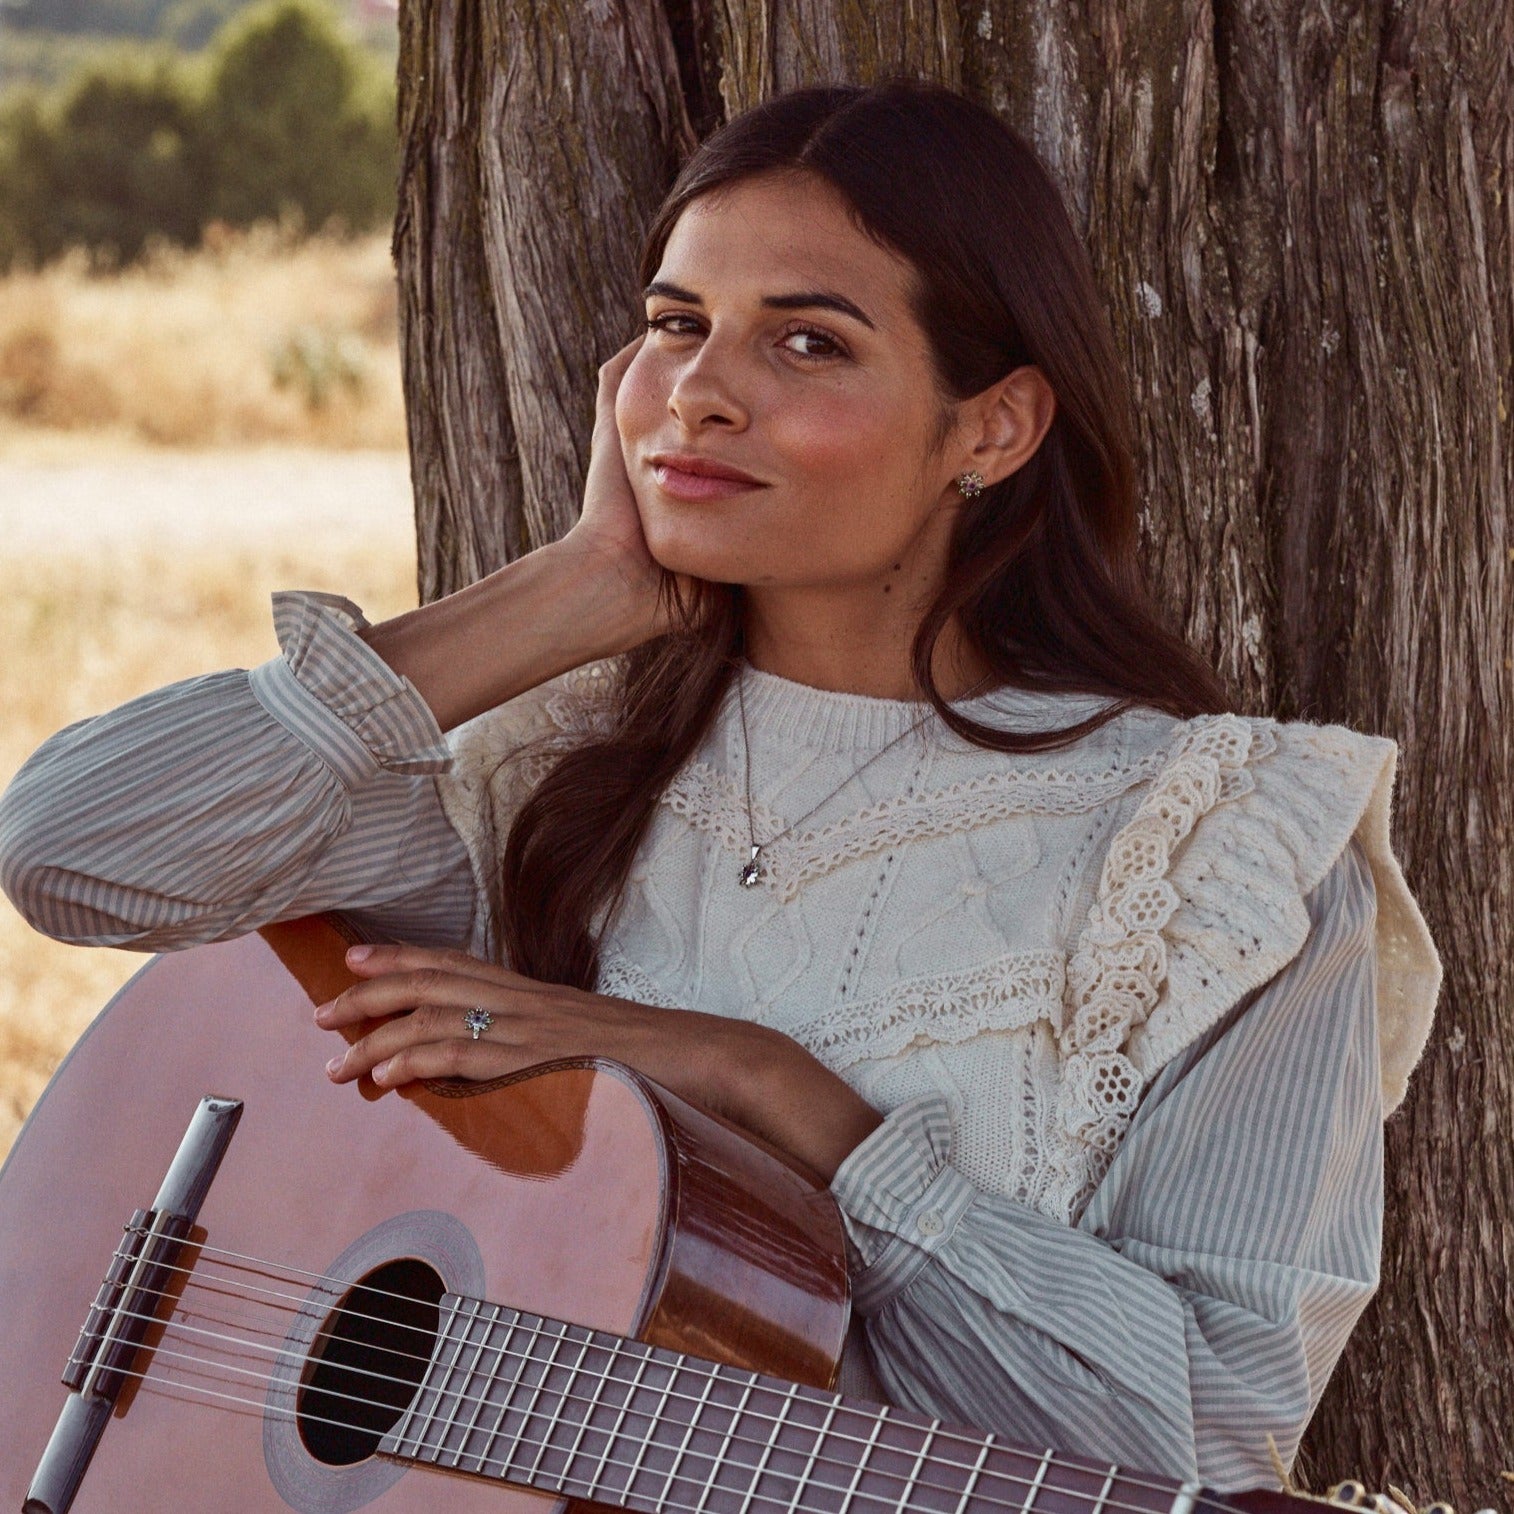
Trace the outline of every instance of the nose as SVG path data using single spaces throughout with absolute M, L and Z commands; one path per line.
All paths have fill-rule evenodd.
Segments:
M 714 339 L 707 337 L 679 367 L 668 397 L 668 410 L 686 431 L 694 433 L 709 427 L 740 430 L 749 423 L 749 412 L 739 396 L 733 380 L 731 355 L 722 353 Z

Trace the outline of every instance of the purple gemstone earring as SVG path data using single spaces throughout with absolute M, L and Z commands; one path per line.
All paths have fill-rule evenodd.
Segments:
M 966 472 L 958 477 L 956 481 L 958 487 L 963 496 L 970 499 L 979 494 L 985 486 L 984 479 L 978 471 L 974 470 Z

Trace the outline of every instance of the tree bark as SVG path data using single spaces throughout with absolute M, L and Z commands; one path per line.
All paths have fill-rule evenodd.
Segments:
M 1508 512 L 1514 477 L 1506 431 L 1514 347 L 1514 13 L 1503 3 L 1364 0 L 1103 0 L 1084 8 L 1030 0 L 665 0 L 597 0 L 586 8 L 496 0 L 478 13 L 451 0 L 404 0 L 400 89 L 406 160 L 397 243 L 424 596 L 433 597 L 558 534 L 574 519 L 590 433 L 595 367 L 625 339 L 640 231 L 693 135 L 781 88 L 902 73 L 944 80 L 983 100 L 1032 141 L 1061 184 L 1088 246 L 1132 377 L 1140 425 L 1143 543 L 1158 599 L 1254 713 L 1343 724 L 1393 737 L 1401 746 L 1393 839 L 1447 967 L 1439 1022 L 1404 1109 L 1388 1126 L 1387 1225 L 1381 1294 L 1355 1334 L 1306 1441 L 1298 1472 L 1314 1487 L 1347 1476 L 1472 1508 L 1508 1501 L 1500 1471 L 1514 1468 L 1514 1289 L 1514 965 L 1514 765 Z

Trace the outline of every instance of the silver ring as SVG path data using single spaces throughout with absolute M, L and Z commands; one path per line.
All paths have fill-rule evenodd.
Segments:
M 481 1033 L 489 1028 L 494 1022 L 494 1017 L 488 1010 L 477 1006 L 466 1010 L 463 1017 L 464 1027 L 471 1032 L 473 1040 L 479 1039 Z

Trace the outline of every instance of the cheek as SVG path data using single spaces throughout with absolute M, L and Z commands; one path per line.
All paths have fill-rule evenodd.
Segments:
M 631 361 L 617 391 L 615 406 L 616 425 L 623 443 L 629 446 L 651 434 L 667 414 L 667 388 L 664 377 L 658 373 L 656 364 L 648 360 L 644 347 Z

